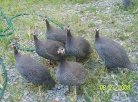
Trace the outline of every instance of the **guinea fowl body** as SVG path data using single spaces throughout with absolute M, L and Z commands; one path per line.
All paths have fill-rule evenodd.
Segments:
M 55 61 L 59 60 L 59 55 L 55 52 L 57 52 L 58 48 L 64 46 L 64 44 L 60 42 L 52 40 L 46 39 L 48 40 L 39 40 L 36 36 L 35 34 L 34 36 L 34 40 L 36 52 L 38 55 L 44 58 L 51 60 L 57 60 Z
M 17 69 L 21 75 L 23 77 L 27 80 L 33 83 L 34 84 L 46 84 L 51 86 L 49 87 L 53 87 L 55 84 L 55 82 L 52 78 L 47 68 L 38 63 L 33 59 L 30 57 L 25 55 L 21 55 L 17 50 L 18 49 L 14 48 L 14 52 L 15 60 L 15 62 L 16 60 L 15 65 Z
M 99 36 L 99 31 L 96 31 L 95 42 L 95 44 L 97 52 L 102 60 L 106 63 L 105 64 L 108 69 L 116 68 L 120 67 L 118 68 L 128 68 L 132 65 L 131 64 L 129 60 L 128 56 L 126 52 L 121 46 L 121 45 L 114 41 L 108 38 L 103 37 Z
M 89 55 L 92 50 L 91 51 L 91 47 L 88 41 L 83 38 L 78 36 L 79 37 L 73 37 L 71 34 L 70 30 L 68 28 L 67 31 L 66 46 L 65 44 L 66 50 L 68 55 L 72 55 L 76 57 L 77 58 L 84 58 L 88 55 Z
M 66 61 L 64 56 L 61 55 L 60 59 L 60 63 L 58 67 L 57 68 L 56 73 L 56 77 L 60 84 L 72 86 L 80 85 L 84 83 L 85 82 L 85 78 L 87 74 L 87 70 L 80 64 L 76 62 L 72 62 Z
M 47 29 L 46 35 L 47 33 L 47 38 L 53 40 L 61 42 L 65 44 L 66 40 L 66 31 L 59 28 L 53 26 L 49 24 L 48 20 L 47 19 L 45 20 Z

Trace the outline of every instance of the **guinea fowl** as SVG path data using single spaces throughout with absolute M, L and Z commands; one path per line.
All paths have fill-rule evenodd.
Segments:
M 65 48 L 66 46 L 67 55 L 71 55 L 76 57 L 76 61 L 79 61 L 83 59 L 86 59 L 91 52 L 92 50 L 90 45 L 89 42 L 82 37 L 76 36 L 72 36 L 71 32 L 70 31 L 69 26 L 67 29 L 66 43 Z
M 108 38 L 99 36 L 99 31 L 97 28 L 95 36 L 95 44 L 97 52 L 102 60 L 105 61 L 105 66 L 107 67 L 108 71 L 115 70 L 115 68 L 131 68 L 131 64 L 129 60 L 128 56 L 126 52 L 121 46 L 121 45 L 114 41 Z
M 49 22 L 47 18 L 44 19 L 46 23 L 47 30 L 46 35 L 47 33 L 47 38 L 53 40 L 61 42 L 65 44 L 66 40 L 66 31 L 56 27 L 52 26 Z
M 87 74 L 87 70 L 80 64 L 76 62 L 72 62 L 66 61 L 65 56 L 65 48 L 62 47 L 61 46 L 57 52 L 60 56 L 60 63 L 58 67 L 57 68 L 56 73 L 56 77 L 60 84 L 64 85 L 73 86 L 79 86 L 85 82 L 85 79 Z M 70 86 L 69 89 L 70 91 Z
M 51 60 L 49 61 L 54 60 L 56 61 L 59 60 L 59 55 L 55 52 L 57 52 L 58 48 L 63 46 L 64 48 L 64 44 L 60 42 L 52 40 L 46 39 L 48 40 L 40 40 L 37 38 L 38 32 L 36 29 L 32 34 L 33 34 L 34 41 L 36 52 L 38 55 L 42 57 Z
M 30 57 L 29 56 L 20 54 L 16 48 L 16 45 L 14 44 L 12 44 L 12 49 L 13 47 L 14 51 L 15 62 L 16 60 L 15 65 L 17 69 L 21 75 L 23 77 L 27 80 L 33 83 L 34 84 L 41 85 L 45 84 L 49 86 L 49 88 L 50 88 L 54 87 L 55 83 L 55 82 L 52 78 L 49 72 L 48 68 L 45 67 L 38 63 L 37 62 L 37 61 Z
M 131 5 L 131 0 L 122 0 L 124 6 L 127 7 Z

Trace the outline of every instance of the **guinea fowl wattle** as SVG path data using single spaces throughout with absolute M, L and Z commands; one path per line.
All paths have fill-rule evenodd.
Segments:
M 131 64 L 129 60 L 128 56 L 126 52 L 121 46 L 121 45 L 114 41 L 108 38 L 99 36 L 99 31 L 97 28 L 95 36 L 95 42 L 96 50 L 100 57 L 105 63 L 105 65 L 108 69 L 109 71 L 114 70 L 114 69 L 119 67 L 122 68 L 131 68 Z
M 18 71 L 21 75 L 23 77 L 30 82 L 32 82 L 33 84 L 44 85 L 42 84 L 46 85 L 45 84 L 51 88 L 55 86 L 55 82 L 52 78 L 49 72 L 48 68 L 47 68 L 40 64 L 35 60 L 29 56 L 20 54 L 16 48 L 16 45 L 14 44 L 12 44 L 13 49 L 14 47 L 14 52 L 15 62 L 16 60 L 15 65 Z
M 40 40 L 37 38 L 38 32 L 36 29 L 33 33 L 34 41 L 36 52 L 38 55 L 44 58 L 51 60 L 57 60 L 55 61 L 59 60 L 59 55 L 55 52 L 57 52 L 58 48 L 63 46 L 64 48 L 64 44 L 60 42 L 52 40 L 46 39 L 48 40 Z
M 61 29 L 62 28 L 55 27 L 50 24 L 47 18 L 43 19 L 45 20 L 47 29 L 46 33 L 47 37 L 47 39 L 49 39 L 61 42 L 65 44 L 66 40 L 66 31 Z
M 88 41 L 86 40 L 82 37 L 76 36 L 72 36 L 72 35 L 69 28 L 67 28 L 66 44 L 67 45 L 65 45 L 68 56 L 69 55 L 75 56 L 77 61 L 79 61 L 81 59 L 82 60 L 87 58 L 88 56 L 92 51 L 91 47 Z
M 57 68 L 56 73 L 56 77 L 60 84 L 64 85 L 73 86 L 78 86 L 82 85 L 85 81 L 86 76 L 87 74 L 87 70 L 80 64 L 76 62 L 74 62 L 66 61 L 65 56 L 65 48 L 61 47 L 57 52 L 60 56 L 60 63 L 58 67 Z

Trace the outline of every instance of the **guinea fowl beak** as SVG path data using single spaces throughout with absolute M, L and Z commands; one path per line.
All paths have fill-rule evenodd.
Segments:
M 12 48 L 16 48 L 16 45 L 11 43 L 10 45 L 9 43 L 9 47 Z
M 9 44 L 8 47 L 13 48 L 13 44 Z
M 31 35 L 36 36 L 34 35 L 38 35 L 39 31 L 36 29 L 32 29 L 31 31 Z

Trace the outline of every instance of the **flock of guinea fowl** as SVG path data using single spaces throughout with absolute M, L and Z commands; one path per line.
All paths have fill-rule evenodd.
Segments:
M 55 61 L 59 62 L 57 67 L 56 70 L 56 75 L 55 75 L 58 82 L 59 83 L 63 85 L 74 86 L 79 86 L 85 83 L 86 75 L 87 77 L 88 72 L 87 68 L 83 68 L 85 67 L 80 63 L 79 62 L 89 57 L 92 51 L 91 44 L 85 38 L 78 36 L 73 35 L 71 32 L 69 27 L 68 27 L 63 30 L 50 24 L 47 18 L 44 19 L 44 20 L 46 24 L 47 30 L 46 34 L 48 39 L 42 40 L 37 37 L 39 33 L 37 29 L 33 29 L 32 35 L 34 40 L 35 50 L 38 55 L 42 57 L 51 61 Z M 97 52 L 101 59 L 105 62 L 105 66 L 107 67 L 108 71 L 109 72 L 115 70 L 113 69 L 122 68 L 132 68 L 132 64 L 130 62 L 127 54 L 126 51 L 122 48 L 120 44 L 106 37 L 104 37 L 100 36 L 99 31 L 97 28 L 95 31 L 95 47 Z M 27 55 L 24 55 L 19 52 L 18 52 L 16 44 L 12 44 L 12 48 L 14 49 L 15 65 L 18 71 L 21 75 L 23 77 L 30 82 L 34 84 L 40 85 L 42 84 L 48 86 L 52 88 L 55 86 L 56 82 L 51 76 L 48 67 L 44 66 L 39 63 L 34 59 Z M 69 56 L 73 56 L 76 58 L 76 62 L 65 60 Z

